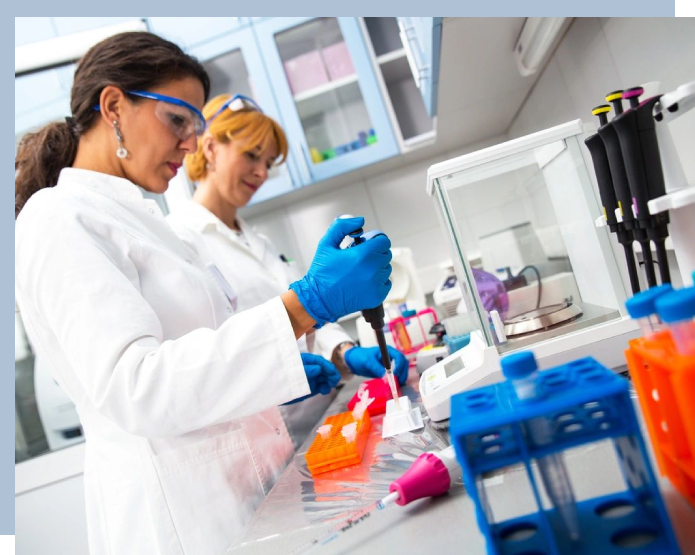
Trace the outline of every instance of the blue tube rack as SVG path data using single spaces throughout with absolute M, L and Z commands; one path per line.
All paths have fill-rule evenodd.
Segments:
M 478 526 L 485 538 L 488 554 L 493 555 L 676 555 L 680 552 L 649 461 L 629 393 L 627 382 L 590 357 L 537 373 L 536 386 L 541 395 L 531 402 L 518 400 L 513 385 L 508 381 L 464 392 L 452 397 L 450 434 L 463 474 L 466 490 L 475 504 Z M 531 466 L 533 460 L 585 444 L 604 440 L 612 440 L 625 484 L 625 491 L 581 501 L 576 504 L 580 535 L 580 541 L 572 541 L 565 532 L 555 508 L 543 509 L 540 487 Z M 482 476 L 491 471 L 523 462 L 538 512 L 495 523 Z M 551 443 L 535 446 L 527 432 L 529 420 L 545 417 L 552 425 Z M 619 544 L 634 534 L 647 534 L 653 539 L 645 545 L 627 549 Z M 629 514 L 606 519 L 604 511 L 628 506 Z

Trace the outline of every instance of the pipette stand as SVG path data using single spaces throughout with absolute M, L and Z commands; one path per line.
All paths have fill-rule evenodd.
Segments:
M 540 398 L 531 402 L 519 401 L 511 384 L 504 382 L 461 393 L 452 398 L 450 434 L 463 473 L 465 488 L 475 504 L 478 525 L 485 538 L 488 554 L 511 555 L 538 553 L 549 555 L 609 555 L 630 553 L 676 555 L 679 550 L 650 465 L 628 390 L 628 383 L 592 358 L 585 358 L 538 373 L 536 385 Z M 570 539 L 555 507 L 544 508 L 541 493 L 543 486 L 532 470 L 532 461 L 553 453 L 559 453 L 585 444 L 607 440 L 613 442 L 620 473 L 625 483 L 624 491 L 578 501 L 576 505 L 580 537 L 576 542 Z M 497 522 L 482 478 L 487 472 L 519 463 L 523 464 L 536 512 Z M 528 433 L 529 421 L 545 417 L 550 423 L 551 441 L 541 446 L 534 445 Z M 648 542 L 635 550 L 622 547 L 635 539 L 646 538 Z M 575 494 L 579 484 L 572 483 Z

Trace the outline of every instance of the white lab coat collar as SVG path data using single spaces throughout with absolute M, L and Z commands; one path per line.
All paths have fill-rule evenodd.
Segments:
M 138 186 L 126 179 L 90 170 L 73 168 L 64 168 L 61 172 L 56 186 L 66 189 L 78 188 L 85 187 L 122 203 L 140 203 L 144 201 L 143 190 Z
M 262 262 L 266 248 L 266 244 L 244 220 L 237 216 L 236 220 L 249 246 L 248 248 L 233 230 L 232 230 L 214 214 L 205 207 L 191 199 L 177 207 L 177 212 L 176 216 L 184 220 L 187 226 L 196 231 L 202 234 L 213 232 L 217 232 L 228 239 L 233 243 L 250 252 Z

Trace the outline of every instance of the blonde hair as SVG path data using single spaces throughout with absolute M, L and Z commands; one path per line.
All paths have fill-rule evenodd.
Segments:
M 185 161 L 186 172 L 191 181 L 199 181 L 207 177 L 206 159 L 203 153 L 202 142 L 205 136 L 210 134 L 221 143 L 226 144 L 233 140 L 239 141 L 243 152 L 248 152 L 259 148 L 264 150 L 273 142 L 279 151 L 277 164 L 285 163 L 288 151 L 288 143 L 284 131 L 274 119 L 258 111 L 245 109 L 236 111 L 225 109 L 213 120 L 205 133 L 198 140 L 198 150 L 193 154 L 187 155 Z M 206 120 L 214 115 L 232 95 L 225 94 L 217 96 L 208 102 L 203 109 L 203 114 Z

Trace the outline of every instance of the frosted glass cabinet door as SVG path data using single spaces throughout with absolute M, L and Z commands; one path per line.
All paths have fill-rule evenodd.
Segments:
M 398 148 L 357 18 L 273 18 L 255 24 L 254 28 L 288 134 L 290 146 L 298 162 L 302 181 L 305 185 L 365 166 L 397 154 Z

